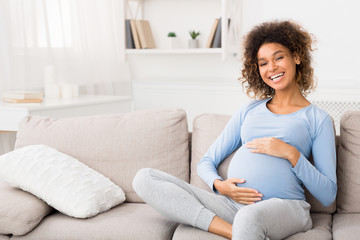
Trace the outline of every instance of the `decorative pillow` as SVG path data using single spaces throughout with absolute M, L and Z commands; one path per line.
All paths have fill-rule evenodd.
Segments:
M 107 178 L 74 158 L 45 145 L 30 145 L 0 156 L 0 178 L 15 187 L 17 187 L 29 192 L 40 198 L 59 211 L 69 216 L 80 218 L 85 218 L 94 216 L 101 212 L 106 211 L 115 206 L 125 201 L 125 195 L 122 189 L 116 185 Z
M 0 236 L 2 234 L 25 235 L 37 226 L 42 219 L 52 211 L 52 208 L 46 203 L 35 196 L 18 188 L 11 187 L 9 184 L 4 182 L 5 181 L 0 181 Z

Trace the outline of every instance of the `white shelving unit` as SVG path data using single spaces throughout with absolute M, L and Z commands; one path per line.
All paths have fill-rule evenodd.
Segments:
M 122 0 L 124 3 L 124 23 L 126 19 L 144 19 L 149 20 L 158 49 L 125 49 L 124 53 L 124 60 L 126 60 L 127 56 L 149 54 L 163 55 L 176 54 L 188 55 L 195 54 L 213 54 L 221 56 L 222 59 L 225 60 L 228 52 L 228 21 L 221 21 L 221 29 L 222 33 L 221 38 L 222 44 L 222 48 L 196 48 L 191 49 L 183 47 L 176 49 L 170 49 L 165 47 L 164 44 L 159 44 L 156 38 L 159 35 L 164 36 L 164 30 L 171 22 L 170 16 L 166 14 L 167 7 L 178 4 L 188 4 L 182 10 L 187 12 L 176 12 L 176 14 L 182 14 L 184 18 L 190 17 L 199 17 L 198 19 L 201 24 L 202 29 L 208 29 L 210 31 L 214 19 L 221 17 L 221 19 L 229 19 L 229 5 L 232 0 L 190 0 L 181 1 L 173 0 Z M 164 14 L 164 19 L 169 22 L 159 21 L 160 16 L 155 16 L 157 21 L 150 18 L 149 19 L 146 13 L 147 9 L 147 4 L 151 5 L 151 3 L 162 4 L 163 12 L 159 11 L 159 14 Z M 185 10 L 191 8 L 196 5 L 200 11 L 193 12 Z M 208 33 L 203 30 L 203 41 L 208 38 Z M 203 17 L 207 19 L 209 23 L 205 26 Z M 156 9 L 150 7 L 150 11 L 154 12 Z M 212 17 L 205 11 L 211 11 Z M 214 6 L 209 10 L 209 4 Z M 190 16 L 191 13 L 196 14 L 196 16 Z M 125 39 L 122 45 L 125 47 Z M 202 4 L 200 9 L 198 4 Z M 213 9 L 217 9 L 215 14 Z M 185 20 L 187 19 L 184 19 L 184 25 L 186 25 Z M 124 34 L 125 32 L 125 26 L 124 28 Z
M 0 131 L 17 131 L 19 122 L 26 116 L 38 115 L 51 117 L 52 118 L 60 118 L 106 114 L 123 113 L 132 111 L 133 99 L 129 96 L 83 96 L 78 98 L 68 99 L 46 99 L 41 103 L 5 103 L 0 101 Z

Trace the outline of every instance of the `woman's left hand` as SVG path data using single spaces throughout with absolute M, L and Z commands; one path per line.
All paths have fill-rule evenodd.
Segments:
M 246 142 L 246 147 L 252 149 L 251 152 L 256 153 L 261 153 L 277 157 L 288 159 L 293 166 L 294 167 L 299 159 L 300 155 L 299 151 L 294 147 L 293 146 L 288 144 L 281 140 L 273 137 L 263 137 L 265 138 L 261 138 L 255 139 L 247 143 Z

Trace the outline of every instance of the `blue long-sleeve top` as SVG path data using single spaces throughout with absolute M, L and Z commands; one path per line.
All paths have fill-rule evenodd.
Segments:
M 297 111 L 289 114 L 274 114 L 267 108 L 266 104 L 270 99 L 252 101 L 245 105 L 236 113 L 232 117 L 222 132 L 211 146 L 198 164 L 198 175 L 213 189 L 213 184 L 216 179 L 224 180 L 217 174 L 217 168 L 220 163 L 235 150 L 237 151 L 231 160 L 228 170 L 228 178 L 232 177 L 245 179 L 245 183 L 238 184 L 238 186 L 255 189 L 264 195 L 262 200 L 274 198 L 305 200 L 303 185 L 307 188 L 315 198 L 319 200 L 324 206 L 329 206 L 335 199 L 337 190 L 336 177 L 336 161 L 335 138 L 333 123 L 329 115 L 312 104 Z M 246 143 L 255 139 L 263 137 L 275 137 L 295 147 L 301 153 L 297 163 L 294 168 L 288 160 L 264 154 L 250 152 L 246 147 Z M 307 160 L 312 153 L 314 166 Z

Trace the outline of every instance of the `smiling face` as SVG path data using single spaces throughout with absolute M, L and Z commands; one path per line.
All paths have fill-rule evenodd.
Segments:
M 264 43 L 259 49 L 257 55 L 259 71 L 262 79 L 266 84 L 277 91 L 292 89 L 292 88 L 297 87 L 295 79 L 296 71 L 296 64 L 301 64 L 297 57 L 293 56 L 289 49 L 282 45 L 278 43 Z

